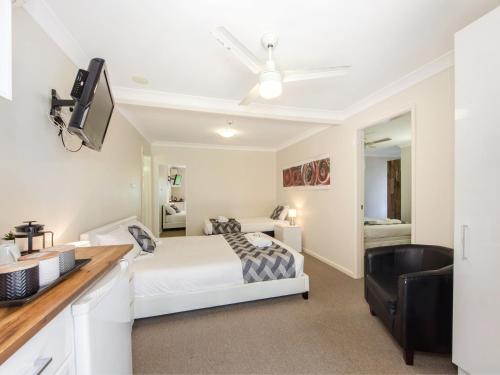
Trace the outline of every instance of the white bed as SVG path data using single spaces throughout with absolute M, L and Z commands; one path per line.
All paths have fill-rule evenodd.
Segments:
M 275 239 L 272 240 L 292 253 L 295 259 L 296 277 L 292 278 L 245 284 L 242 277 L 241 261 L 221 235 L 209 236 L 162 238 L 153 254 L 131 256 L 134 288 L 133 307 L 135 319 L 229 304 L 301 293 L 306 299 L 309 288 L 309 278 L 303 271 L 304 258 L 301 254 Z M 134 216 L 90 231 L 81 235 L 80 239 L 97 246 L 102 235 L 127 226 L 138 221 Z
M 367 225 L 364 226 L 364 239 L 365 249 L 376 247 L 411 243 L 411 224 L 389 224 Z
M 166 206 L 162 206 L 162 218 L 163 216 L 162 224 L 162 228 L 165 229 L 186 228 L 186 212 L 187 211 L 183 210 L 178 213 L 172 214 L 167 214 L 165 207 Z
M 273 232 L 276 225 L 279 224 L 284 225 L 288 225 L 288 220 L 275 220 L 268 217 L 252 217 L 250 218 L 235 218 L 241 225 L 241 232 L 245 233 L 258 232 Z M 205 219 L 204 232 L 207 235 L 211 235 L 213 231 L 212 224 L 209 219 Z

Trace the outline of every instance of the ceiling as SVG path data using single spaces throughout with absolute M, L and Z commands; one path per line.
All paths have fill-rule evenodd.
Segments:
M 292 140 L 299 128 L 310 132 L 302 123 L 318 123 L 337 124 L 373 94 L 444 55 L 452 62 L 452 55 L 445 55 L 453 49 L 453 33 L 500 4 L 500 0 L 314 0 L 306 2 L 295 0 L 211 1 L 133 0 L 28 0 L 27 9 L 78 65 L 83 66 L 90 57 L 98 56 L 106 59 L 117 101 L 144 132 L 152 136 L 151 141 L 181 138 L 191 142 L 221 142 L 210 137 L 202 139 L 193 129 L 205 126 L 207 131 L 226 115 L 254 117 L 254 121 L 240 121 L 245 128 L 255 125 L 259 135 L 248 134 L 248 142 L 234 137 L 230 142 L 250 144 L 264 138 L 268 125 L 286 134 L 293 126 L 267 119 L 299 121 L 289 137 L 273 141 L 274 147 Z M 236 105 L 256 82 L 256 77 L 231 54 L 219 45 L 210 32 L 219 25 L 224 26 L 259 58 L 264 60 L 265 52 L 260 43 L 260 37 L 266 32 L 275 32 L 280 40 L 274 56 L 283 69 L 310 68 L 338 65 L 352 65 L 352 72 L 346 76 L 285 84 L 283 96 L 244 107 Z M 200 114 L 180 114 L 176 111 L 160 110 L 154 107 L 224 114 L 219 118 L 207 116 L 207 121 L 199 122 Z M 135 83 L 133 76 L 146 77 L 148 84 Z M 182 117 L 182 121 L 158 120 L 164 116 Z M 189 130 L 184 131 L 181 124 L 189 123 Z
M 232 146 L 242 148 L 250 148 L 264 150 L 275 150 L 283 147 L 290 143 L 311 135 L 324 129 L 328 126 L 314 125 L 306 123 L 235 116 L 228 116 L 219 114 L 146 107 L 130 105 L 121 105 L 121 112 L 132 122 L 145 137 L 159 144 L 177 143 L 222 146 Z M 216 131 L 228 126 L 228 119 L 233 122 L 231 126 L 237 133 L 233 138 L 223 138 Z
M 411 112 L 406 113 L 379 123 L 364 130 L 364 134 L 365 142 L 369 142 L 379 140 L 385 138 L 391 138 L 391 140 L 374 144 L 369 147 L 365 147 L 365 156 L 383 156 L 385 157 L 400 156 L 400 148 L 411 145 L 412 138 L 411 123 Z

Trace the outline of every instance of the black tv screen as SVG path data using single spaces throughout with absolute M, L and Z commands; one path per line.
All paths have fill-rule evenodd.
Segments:
M 87 71 L 79 71 L 72 92 L 72 96 L 76 101 L 68 128 L 71 133 L 80 137 L 84 145 L 96 151 L 100 151 L 102 147 L 113 111 L 114 107 L 114 100 L 111 92 L 109 79 L 104 60 L 99 58 L 95 58 L 90 61 L 89 66 Z

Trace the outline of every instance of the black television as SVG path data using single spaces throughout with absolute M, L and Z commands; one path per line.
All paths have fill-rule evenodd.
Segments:
M 90 62 L 87 70 L 79 70 L 72 90 L 71 95 L 75 101 L 72 115 L 68 127 L 69 132 L 78 136 L 82 141 L 85 146 L 97 151 L 101 150 L 115 105 L 111 91 L 109 77 L 106 69 L 105 60 L 100 58 L 93 58 Z

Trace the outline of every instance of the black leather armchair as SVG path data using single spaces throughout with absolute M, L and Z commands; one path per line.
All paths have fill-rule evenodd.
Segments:
M 422 245 L 411 245 L 407 244 L 367 249 L 365 253 L 365 298 L 369 305 L 371 314 L 378 316 L 383 323 L 403 348 L 406 365 L 413 365 L 414 351 L 423 351 L 441 353 L 450 353 L 452 340 L 453 268 L 453 250 L 445 247 Z

